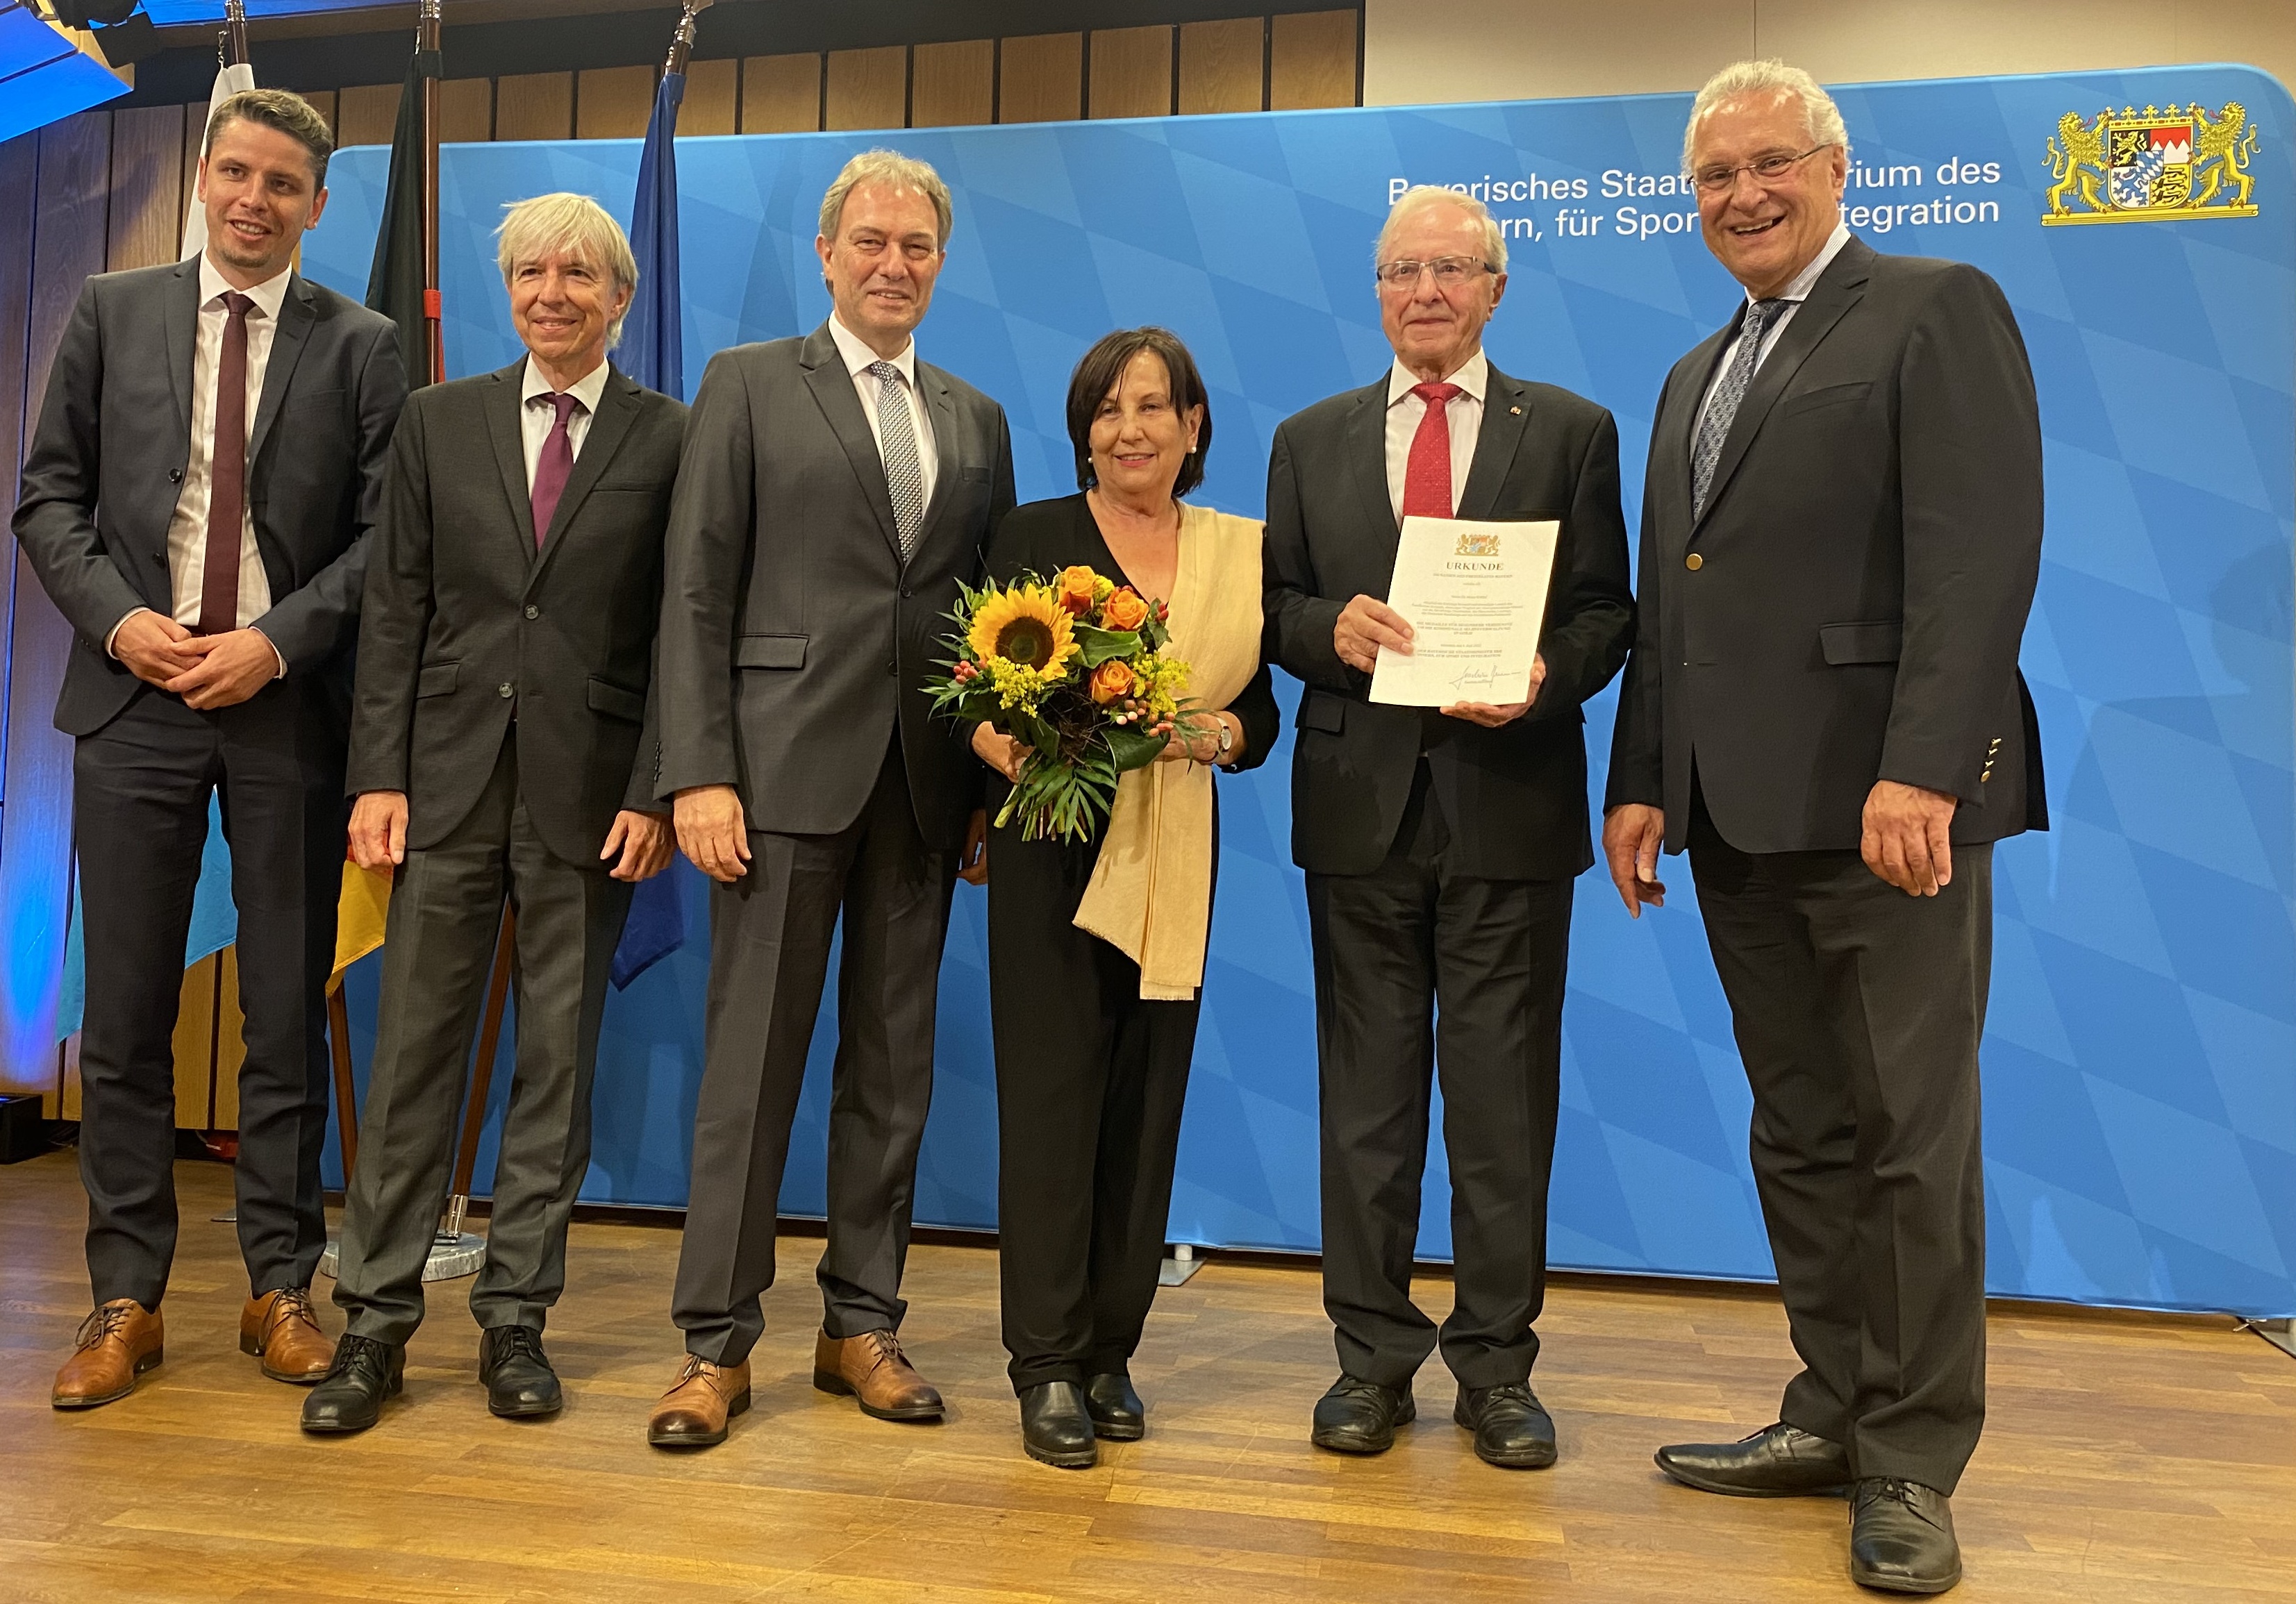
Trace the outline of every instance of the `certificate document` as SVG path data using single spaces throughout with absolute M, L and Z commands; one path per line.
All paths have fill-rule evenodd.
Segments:
M 1369 699 L 1374 703 L 1440 708 L 1463 701 L 1509 706 L 1524 700 L 1529 689 L 1560 532 L 1559 521 L 1479 521 L 1414 516 L 1404 518 L 1388 602 L 1414 626 L 1413 651 L 1407 655 L 1380 649 Z

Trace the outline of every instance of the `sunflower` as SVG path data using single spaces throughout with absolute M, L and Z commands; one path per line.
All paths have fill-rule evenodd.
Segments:
M 1050 679 L 1060 676 L 1068 659 L 1078 654 L 1069 615 L 1050 588 L 1033 585 L 1013 585 L 983 600 L 972 616 L 966 640 L 974 655 L 985 663 L 998 659 Z

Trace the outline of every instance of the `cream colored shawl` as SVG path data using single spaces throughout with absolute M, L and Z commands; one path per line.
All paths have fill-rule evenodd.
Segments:
M 1158 762 L 1122 774 L 1091 880 L 1073 923 L 1120 949 L 1140 966 L 1143 1000 L 1190 1000 L 1201 985 L 1209 935 L 1214 854 L 1213 776 L 1209 767 L 1188 762 Z M 1174 593 L 1168 600 L 1169 653 L 1190 665 L 1187 693 L 1204 712 L 1225 710 L 1259 671 L 1261 633 L 1261 522 L 1183 503 Z

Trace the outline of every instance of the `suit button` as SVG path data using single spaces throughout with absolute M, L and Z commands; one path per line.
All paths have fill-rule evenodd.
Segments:
M 903 599 L 912 599 L 915 593 L 912 588 L 905 586 L 900 590 L 900 594 Z
M 514 694 L 514 685 L 507 681 L 498 685 L 498 696 L 504 699 L 511 699 Z
M 169 470 L 168 476 L 172 483 L 181 484 L 184 475 L 183 469 L 177 468 Z
M 1685 565 L 1688 570 L 1696 571 L 1703 567 L 1703 557 L 1698 552 L 1692 552 L 1685 557 Z
M 888 661 L 887 669 L 889 676 L 898 676 L 898 661 Z
M 524 617 L 530 621 L 539 618 L 539 607 L 533 605 L 528 605 L 524 610 Z

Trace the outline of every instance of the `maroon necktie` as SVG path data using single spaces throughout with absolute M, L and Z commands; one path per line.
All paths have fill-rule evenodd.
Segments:
M 1447 419 L 1447 402 L 1462 393 L 1462 387 L 1446 382 L 1427 382 L 1414 386 L 1411 393 L 1421 397 L 1426 408 L 1411 444 L 1407 459 L 1402 511 L 1403 515 L 1447 519 L 1454 517 L 1450 435 Z
M 247 315 L 255 303 L 246 295 L 227 291 L 222 298 L 227 313 L 218 364 L 210 456 L 210 487 L 197 634 L 209 635 L 234 631 L 239 626 L 239 585 L 244 515 L 247 434 Z
M 571 393 L 554 393 L 530 399 L 549 399 L 555 410 L 554 421 L 538 457 L 530 495 L 534 536 L 537 550 L 543 545 L 573 468 L 574 457 L 569 430 L 570 419 L 581 403 Z

